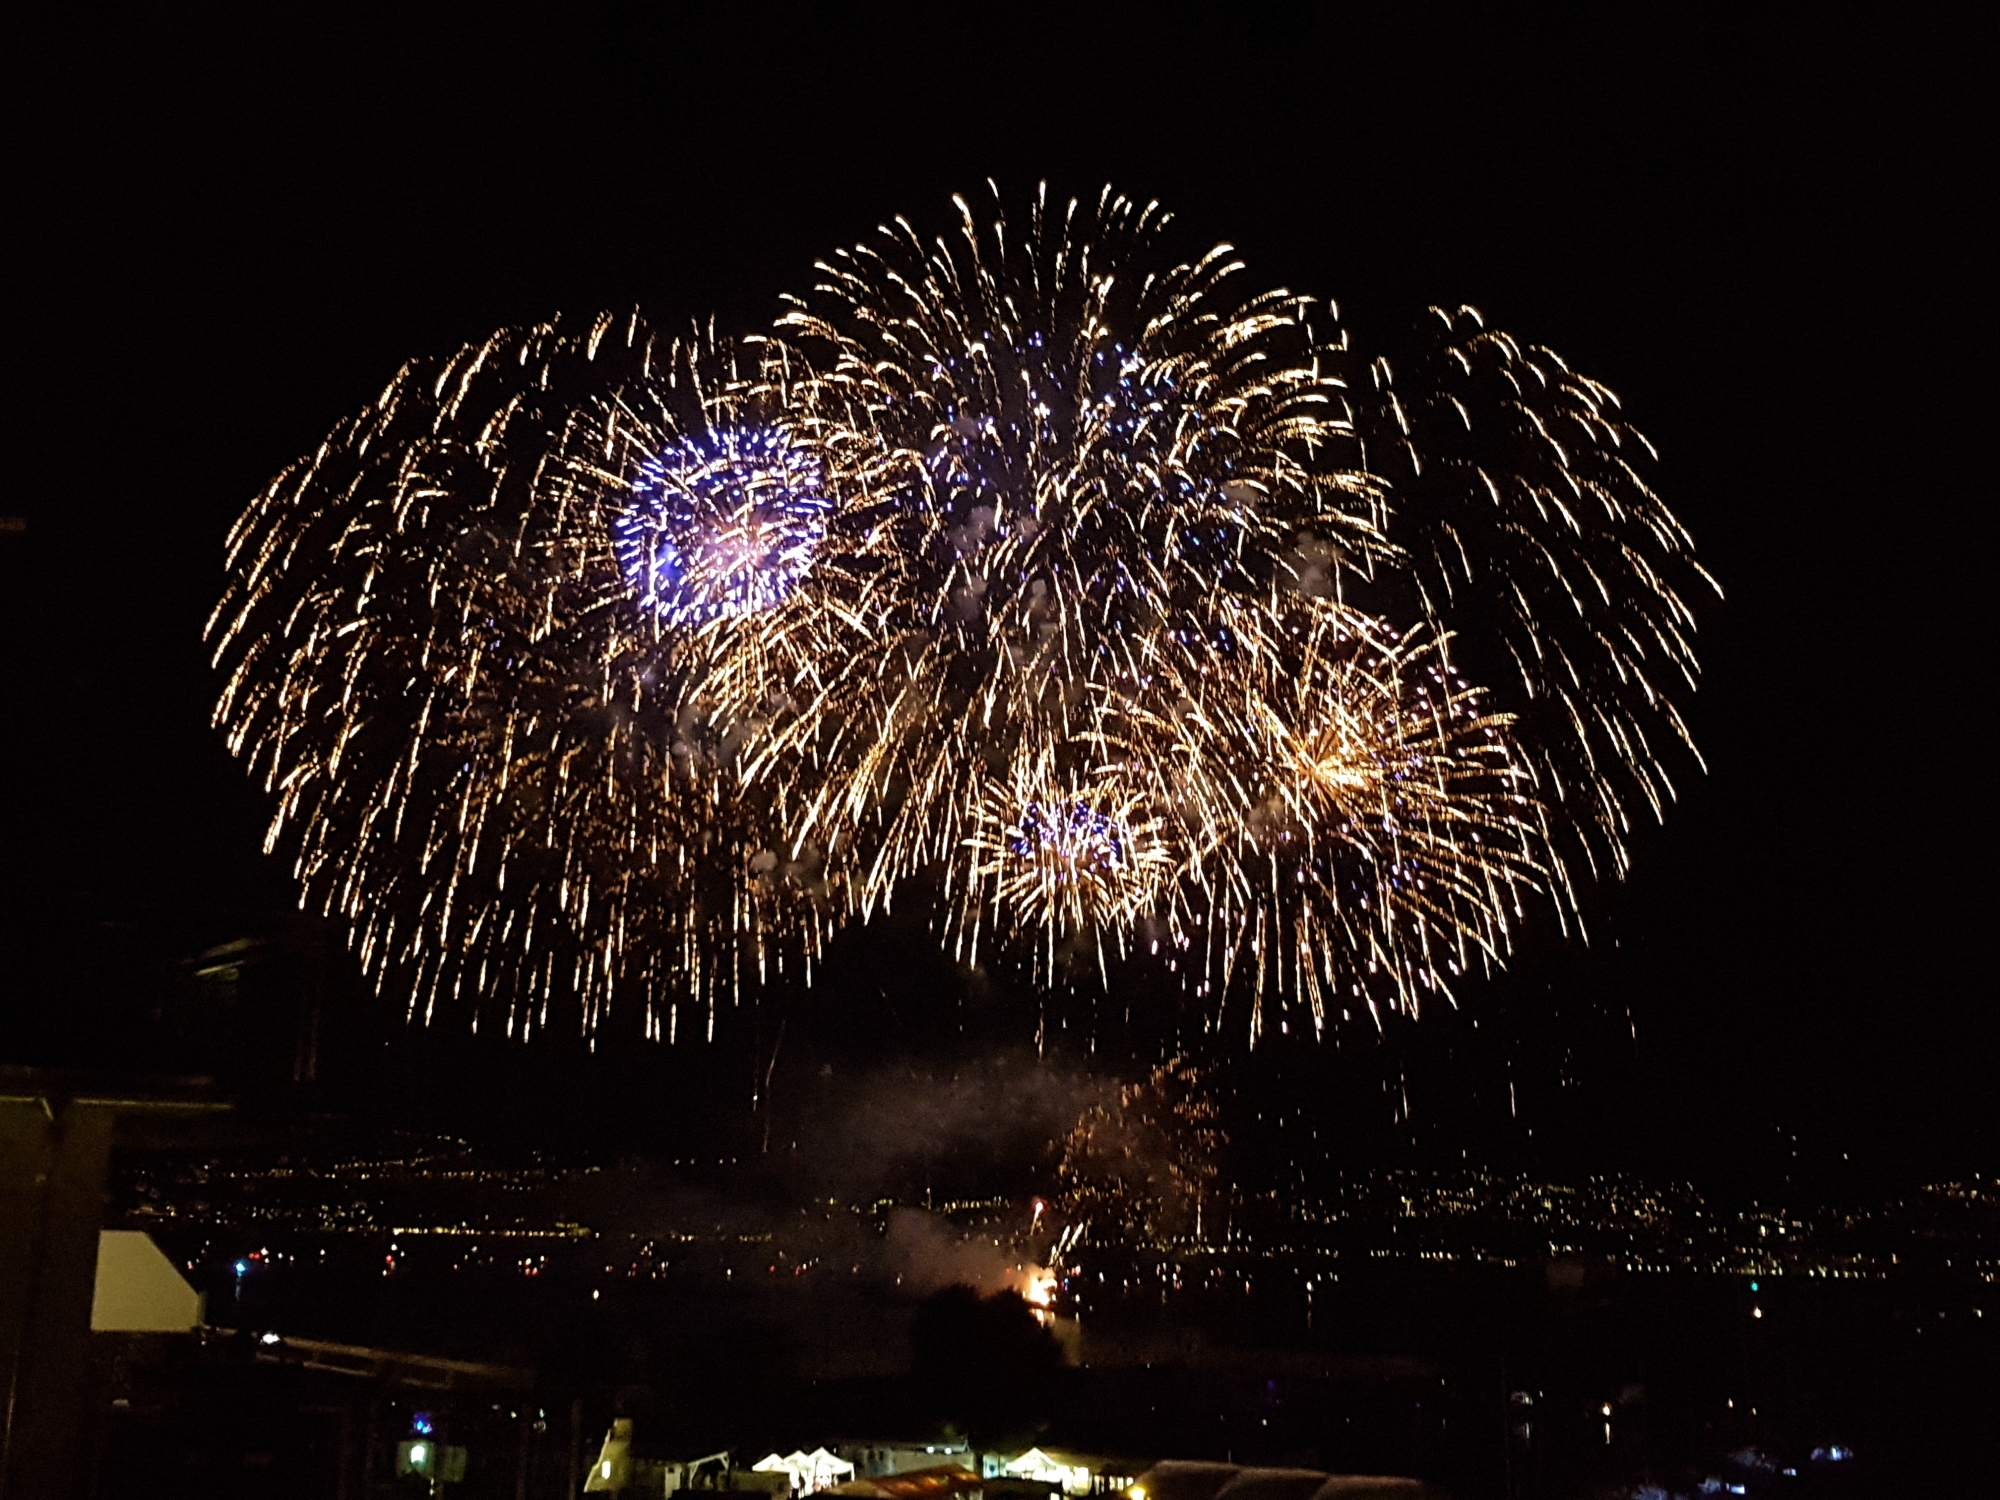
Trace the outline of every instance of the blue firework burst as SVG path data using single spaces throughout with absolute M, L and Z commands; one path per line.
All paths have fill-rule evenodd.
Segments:
M 644 465 L 632 489 L 629 507 L 613 528 L 620 563 L 642 603 L 676 626 L 697 626 L 718 619 L 766 612 L 783 600 L 809 566 L 822 539 L 830 506 L 818 457 L 777 429 L 724 427 L 679 440 Z

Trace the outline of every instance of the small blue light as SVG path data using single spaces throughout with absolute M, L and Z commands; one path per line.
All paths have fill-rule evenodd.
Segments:
M 1760 1285 L 1758 1281 L 1754 1280 L 1749 1283 L 1749 1288 L 1752 1292 L 1756 1292 L 1760 1289 Z
M 419 1436 L 430 1436 L 434 1430 L 431 1415 L 426 1412 L 418 1412 L 413 1415 L 412 1422 L 412 1434 Z
M 243 1260 L 238 1260 L 234 1266 L 235 1273 L 238 1278 L 246 1276 L 249 1269 L 248 1263 Z

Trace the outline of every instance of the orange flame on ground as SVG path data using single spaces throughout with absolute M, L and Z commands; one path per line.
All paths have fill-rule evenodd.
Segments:
M 1046 1324 L 1052 1320 L 1057 1274 L 1050 1268 L 1032 1265 L 1012 1267 L 1003 1278 L 1003 1284 L 1023 1298 L 1039 1320 Z

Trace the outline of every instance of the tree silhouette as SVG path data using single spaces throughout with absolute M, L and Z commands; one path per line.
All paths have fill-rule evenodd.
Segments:
M 1026 1443 L 1053 1412 L 1064 1369 L 1060 1344 L 1017 1293 L 1006 1291 L 984 1298 L 971 1286 L 953 1285 L 923 1300 L 911 1325 L 915 1381 L 936 1414 L 963 1432 L 976 1457 L 1010 1443 Z

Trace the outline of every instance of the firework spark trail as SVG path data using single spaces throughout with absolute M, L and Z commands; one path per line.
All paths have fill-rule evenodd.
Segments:
M 1156 1067 L 1147 1079 L 1122 1087 L 1116 1099 L 1089 1105 L 1065 1138 L 1058 1174 L 1061 1184 L 1060 1213 L 1069 1222 L 1051 1258 L 1058 1259 L 1091 1231 L 1156 1244 L 1202 1234 L 1203 1200 L 1214 1191 L 1222 1148 L 1228 1144 L 1203 1072 L 1178 1056 Z
M 617 997 L 665 1039 L 788 966 L 806 976 L 838 923 L 918 901 L 964 960 L 1012 953 L 1053 986 L 1142 950 L 1159 955 L 1214 1020 L 1236 992 L 1250 1040 L 1303 1006 L 1312 1030 L 1418 1008 L 1464 973 L 1500 963 L 1536 897 L 1572 922 L 1584 877 L 1625 869 L 1634 809 L 1662 813 L 1674 790 L 1658 752 L 1688 736 L 1680 705 L 1694 684 L 1691 544 L 1645 478 L 1651 454 L 1605 388 L 1459 313 L 1400 380 L 1351 356 L 1329 305 L 1252 284 L 1227 245 L 1181 262 L 1162 253 L 1164 215 L 1106 192 L 1093 206 L 1031 200 L 1023 226 L 960 201 L 957 233 L 928 243 L 903 221 L 819 266 L 819 282 L 760 339 L 658 338 L 637 316 L 503 333 L 446 361 L 418 361 L 253 503 L 230 537 L 230 585 L 209 629 L 226 682 L 215 718 L 275 797 L 270 845 L 293 850 L 303 897 L 345 917 L 366 970 L 428 1020 L 441 1009 L 529 1033 L 563 1000 L 591 1033 Z
M 1392 533 L 1407 553 L 1406 579 L 1422 616 L 1455 632 L 1447 650 L 1519 718 L 1518 739 L 1545 817 L 1556 876 L 1566 891 L 1557 914 L 1573 913 L 1578 880 L 1627 872 L 1634 813 L 1660 820 L 1677 793 L 1662 754 L 1675 746 L 1701 764 L 1679 704 L 1697 685 L 1692 598 L 1721 590 L 1694 558 L 1692 538 L 1651 487 L 1654 449 L 1623 417 L 1611 389 L 1572 370 L 1556 353 L 1487 328 L 1474 308 L 1430 310 L 1423 347 L 1400 388 L 1383 360 L 1371 372 L 1378 399 L 1365 407 L 1370 465 L 1394 495 Z

